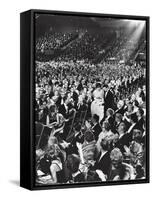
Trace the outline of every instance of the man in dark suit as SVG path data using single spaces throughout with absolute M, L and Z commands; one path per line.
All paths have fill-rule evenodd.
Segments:
M 105 121 L 107 121 L 109 123 L 111 131 L 114 132 L 114 110 L 110 108 L 108 108 L 106 112 L 106 117 Z
M 122 121 L 122 115 L 120 113 L 116 113 L 115 116 L 114 128 L 114 132 L 118 132 L 118 128 Z
M 138 119 L 138 120 L 136 124 L 135 129 L 137 129 L 143 132 L 144 132 L 144 122 L 145 124 L 144 119 L 144 112 L 142 108 L 139 108 L 136 114 Z
M 94 126 L 92 127 L 93 133 L 95 137 L 96 142 L 97 141 L 100 133 L 102 132 L 102 129 L 99 123 L 99 116 L 95 114 L 93 116 L 93 122 Z
M 120 100 L 117 104 L 117 109 L 115 110 L 115 114 L 118 113 L 122 114 L 123 116 L 126 110 L 125 105 L 123 100 Z
M 104 85 L 103 90 L 104 88 L 104 102 L 105 114 L 108 108 L 112 108 L 113 110 L 114 106 L 114 96 L 110 89 L 109 90 L 108 85 Z
M 59 113 L 60 113 L 64 116 L 65 120 L 65 124 L 63 132 L 63 135 L 61 136 L 63 140 L 64 139 L 65 140 L 70 130 L 72 130 L 73 121 L 75 114 L 75 109 L 72 108 L 72 106 L 69 106 L 70 103 L 67 97 L 68 96 L 64 96 L 62 104 L 59 107 Z
M 68 102 L 67 96 L 64 96 L 63 101 L 59 106 L 59 113 L 60 113 L 65 117 L 63 118 L 68 119 L 69 115 L 69 111 Z
M 133 137 L 133 130 L 138 128 L 136 126 L 137 120 L 137 116 L 135 114 L 131 114 L 130 119 L 131 126 L 129 128 L 126 135 L 128 143 L 128 147 L 129 146 L 131 141 L 132 141 Z
M 108 152 L 109 148 L 109 142 L 107 138 L 108 137 L 106 137 L 102 139 L 101 144 L 101 151 L 98 156 L 96 162 L 94 166 L 95 170 L 97 169 L 101 170 L 104 174 L 108 176 L 109 169 L 111 164 L 110 155 L 109 150 Z
M 128 146 L 129 145 L 128 136 L 126 133 L 126 126 L 124 122 L 121 122 L 118 128 L 118 132 L 119 136 L 118 140 L 115 145 L 116 147 L 120 149 L 123 154 L 125 152 L 124 145 Z

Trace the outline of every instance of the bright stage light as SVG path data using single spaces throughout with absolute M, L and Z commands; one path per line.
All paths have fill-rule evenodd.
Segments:
M 145 21 L 143 20 L 132 20 L 128 19 L 126 20 L 122 20 L 123 22 L 127 24 L 127 26 L 132 27 L 136 27 L 140 25 L 140 26 L 144 27 L 145 23 Z

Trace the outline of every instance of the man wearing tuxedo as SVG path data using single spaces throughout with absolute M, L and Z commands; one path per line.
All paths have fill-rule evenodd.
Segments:
M 122 121 L 122 115 L 120 113 L 116 113 L 115 117 L 114 128 L 114 132 L 117 132 L 118 130 L 118 128 Z
M 104 85 L 103 90 L 104 88 L 104 105 L 105 115 L 108 108 L 112 108 L 113 110 L 114 106 L 114 96 L 110 89 L 109 89 L 108 85 Z
M 95 136 L 95 140 L 97 141 L 100 133 L 101 133 L 102 129 L 99 123 L 99 116 L 95 114 L 93 116 L 93 124 L 94 124 L 92 128 L 94 136 Z
M 65 117 L 63 118 L 68 119 L 69 115 L 68 101 L 68 100 L 67 96 L 64 96 L 62 100 L 60 105 L 59 106 L 59 113 L 60 113 Z
M 108 173 L 111 163 L 109 149 L 109 141 L 107 136 L 103 138 L 102 139 L 100 145 L 101 143 L 101 150 L 97 158 L 96 162 L 94 166 L 95 169 L 97 169 L 101 170 L 104 174 L 108 176 Z
M 131 114 L 130 119 L 131 126 L 129 128 L 127 132 L 127 142 L 129 147 L 131 140 L 132 142 L 133 137 L 132 139 L 133 135 L 133 130 L 138 128 L 137 127 L 136 124 L 137 126 L 137 116 L 135 114 Z
M 124 101 L 123 100 L 119 100 L 119 102 L 117 104 L 117 109 L 115 110 L 115 114 L 118 113 L 122 114 L 120 115 L 124 115 L 124 114 L 126 110 L 124 103 Z
M 138 119 L 137 124 L 136 122 L 136 127 L 135 128 L 143 132 L 144 130 L 144 112 L 142 108 L 139 108 L 136 114 Z
M 114 132 L 114 110 L 110 108 L 108 108 L 106 112 L 106 117 L 105 121 L 108 122 L 111 128 L 111 131 Z
M 71 106 L 69 106 L 70 103 L 68 98 L 66 97 L 68 96 L 64 96 L 63 101 L 62 101 L 60 106 L 59 107 L 59 113 L 60 113 L 64 116 L 65 120 L 65 124 L 63 134 L 61 137 L 63 138 L 61 139 L 66 139 L 67 136 L 69 132 L 72 127 L 71 128 L 72 124 L 73 118 L 75 110 L 76 109 L 72 109 Z
M 126 133 L 126 126 L 124 122 L 121 122 L 118 128 L 118 132 L 119 136 L 118 135 L 118 140 L 115 145 L 116 147 L 120 149 L 123 154 L 125 150 L 124 148 L 124 145 L 128 146 L 128 135 Z

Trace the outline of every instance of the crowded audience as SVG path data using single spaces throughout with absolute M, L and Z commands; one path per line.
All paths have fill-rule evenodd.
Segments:
M 146 146 L 146 138 L 147 134 L 146 129 L 146 77 L 145 68 L 141 64 L 134 61 L 131 65 L 124 63 L 108 63 L 102 60 L 98 63 L 93 62 L 98 51 L 108 43 L 103 36 L 101 39 L 102 43 L 98 45 L 99 36 L 93 40 L 89 33 L 83 33 L 75 42 L 71 42 L 62 54 L 54 59 L 45 62 L 36 61 L 35 66 L 35 118 L 36 140 L 36 183 L 39 185 L 69 183 L 94 182 L 116 181 L 140 179 L 144 179 L 146 174 L 145 158 Z M 57 48 L 61 45 L 60 40 L 64 41 L 69 39 L 70 35 L 61 37 L 58 33 L 56 42 L 48 43 L 46 37 L 51 41 L 51 36 L 45 36 L 46 45 L 42 47 L 44 38 L 37 43 L 37 49 L 48 48 Z M 122 50 L 119 53 L 120 45 L 116 43 L 116 47 L 106 57 L 120 55 Z M 127 51 L 131 51 L 131 45 Z

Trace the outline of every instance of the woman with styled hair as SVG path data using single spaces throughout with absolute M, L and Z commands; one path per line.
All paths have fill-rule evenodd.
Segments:
M 111 151 L 110 156 L 111 162 L 111 166 L 109 170 L 109 174 L 107 179 L 112 181 L 125 180 L 130 180 L 135 179 L 134 170 L 132 166 L 128 164 L 123 162 L 123 155 L 120 150 L 121 149 L 115 148 Z
M 55 138 L 52 138 L 47 146 L 37 161 L 37 183 L 46 184 L 52 184 L 60 182 L 62 169 L 63 169 L 63 161 L 64 157 L 60 148 L 59 147 Z
M 102 131 L 99 135 L 97 143 L 97 150 L 100 151 L 101 147 L 101 142 L 103 138 L 108 137 L 110 141 L 110 144 L 114 139 L 115 135 L 111 130 L 110 124 L 106 121 L 104 121 L 102 125 Z

